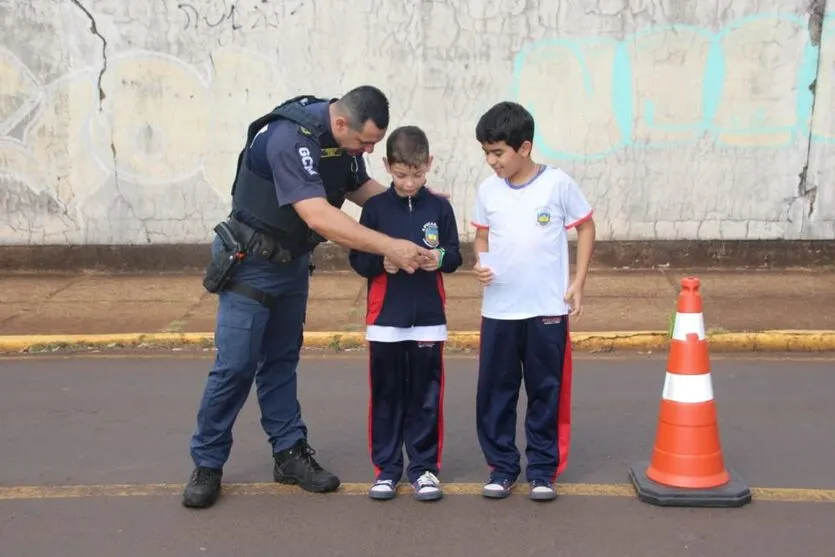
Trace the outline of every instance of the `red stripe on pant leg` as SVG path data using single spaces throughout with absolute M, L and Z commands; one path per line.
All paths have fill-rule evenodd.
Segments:
M 563 370 L 559 398 L 559 407 L 557 419 L 557 446 L 559 462 L 552 480 L 555 481 L 565 470 L 569 458 L 571 435 L 571 413 L 572 389 L 573 361 L 571 347 L 571 338 L 568 329 L 568 323 L 566 320 L 566 340 L 563 365 Z
M 367 296 L 367 302 L 366 325 L 374 325 L 382 310 L 386 294 L 387 282 L 387 273 L 385 272 L 371 279 L 371 284 Z
M 442 458 L 444 443 L 444 411 L 445 372 L 444 359 L 444 351 L 445 343 L 440 341 L 440 385 L 438 405 L 438 422 L 437 426 L 438 442 L 438 452 L 436 465 L 439 472 L 440 472 L 442 464 Z
M 369 357 L 368 362 L 368 385 L 369 389 L 368 400 L 368 409 L 367 432 L 369 457 L 372 463 L 374 470 L 374 475 L 375 479 L 380 475 L 380 469 L 373 463 L 373 395 L 372 372 L 372 360 L 373 356 L 371 342 L 368 342 L 368 351 Z

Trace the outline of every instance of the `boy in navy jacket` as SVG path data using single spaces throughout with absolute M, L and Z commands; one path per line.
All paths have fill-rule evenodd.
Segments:
M 443 496 L 437 474 L 440 469 L 443 444 L 444 344 L 447 338 L 443 273 L 453 273 L 462 263 L 456 219 L 450 202 L 431 193 L 425 186 L 432 161 L 426 134 L 416 126 L 404 126 L 393 131 L 388 139 L 385 166 L 392 178 L 391 189 L 366 201 L 360 217 L 361 224 L 397 238 L 409 239 L 432 250 L 433 257 L 425 259 L 420 269 L 413 273 L 401 272 L 384 257 L 352 250 L 349 256 L 350 264 L 357 273 L 368 279 L 366 323 L 370 365 L 369 444 L 376 480 L 369 491 L 369 498 L 385 500 L 393 498 L 403 472 L 403 444 L 409 458 L 407 476 L 418 500 L 434 500 Z

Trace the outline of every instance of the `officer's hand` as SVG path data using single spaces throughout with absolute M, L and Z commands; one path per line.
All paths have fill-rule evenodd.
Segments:
M 429 188 L 427 186 L 427 190 L 434 195 L 445 199 L 449 199 L 451 195 L 447 192 L 443 192 Z
M 387 257 L 384 257 L 383 262 L 384 269 L 387 273 L 392 274 L 396 274 L 400 269 L 392 263 Z
M 414 273 L 419 267 L 419 260 L 420 256 L 432 256 L 429 251 L 408 240 L 398 239 L 393 239 L 384 256 L 390 260 L 390 262 L 398 268 L 404 270 L 409 273 Z

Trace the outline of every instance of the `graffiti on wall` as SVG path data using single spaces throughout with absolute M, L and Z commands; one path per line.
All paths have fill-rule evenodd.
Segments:
M 231 44 L 245 40 L 246 28 L 273 27 L 278 15 L 257 7 L 245 12 L 218 0 L 197 8 L 181 2 L 178 14 L 182 35 L 217 38 L 203 62 L 192 63 L 176 56 L 149 50 L 108 51 L 106 72 L 99 63 L 50 80 L 39 78 L 17 55 L 0 45 L 0 209 L 14 221 L 8 232 L 0 221 L 0 241 L 46 242 L 51 241 L 201 241 L 209 231 L 206 221 L 221 217 L 227 208 L 230 182 L 247 123 L 296 90 L 290 90 L 276 61 Z M 835 16 L 824 21 L 821 37 L 811 37 L 806 17 L 776 14 L 755 16 L 733 22 L 716 32 L 692 26 L 658 26 L 644 29 L 619 41 L 595 38 L 541 40 L 523 47 L 514 58 L 513 94 L 534 112 L 538 125 L 537 148 L 550 158 L 591 161 L 629 149 L 661 149 L 700 144 L 699 153 L 729 149 L 783 149 L 810 141 L 835 145 L 835 117 L 824 117 L 835 109 Z M 309 3 L 282 2 L 280 16 L 314 17 Z M 487 88 L 478 85 L 461 99 L 483 103 Z M 38 203 L 19 200 L 17 185 L 22 184 Z M 139 222 L 129 234 L 120 233 L 120 225 Z M 484 82 L 502 82 L 511 76 L 491 75 Z M 476 155 L 459 164 L 484 165 Z M 445 72 L 461 71 L 457 64 L 444 64 Z M 469 199 L 475 183 L 462 185 Z M 682 211 L 667 218 L 684 218 Z
M 253 83 L 248 85 L 244 76 L 266 76 L 271 74 L 271 64 L 250 53 L 232 47 L 213 52 L 210 66 L 199 68 L 184 63 L 174 56 L 148 51 L 125 52 L 111 56 L 101 85 L 111 110 L 101 112 L 96 70 L 92 67 L 44 85 L 8 50 L 0 49 L 0 80 L 4 83 L 0 114 L 0 172 L 15 176 L 35 188 L 50 187 L 62 197 L 84 198 L 112 172 L 125 181 L 154 186 L 185 180 L 201 172 L 220 195 L 227 195 L 230 181 L 230 159 L 233 165 L 245 133 L 244 126 L 248 120 L 271 108 L 270 99 L 281 92 Z M 65 171 L 72 184 L 73 192 L 62 192 L 59 182 Z
M 793 15 L 757 15 L 732 22 L 716 33 L 694 26 L 675 25 L 647 28 L 620 41 L 593 38 L 541 40 L 526 47 L 515 56 L 514 96 L 532 110 L 540 123 L 537 145 L 546 155 L 558 159 L 597 159 L 627 148 L 667 148 L 693 144 L 708 139 L 722 148 L 788 147 L 808 138 L 818 142 L 835 143 L 835 129 L 810 129 L 813 101 L 818 111 L 830 111 L 835 105 L 835 16 L 825 19 L 820 40 L 810 35 L 808 19 Z

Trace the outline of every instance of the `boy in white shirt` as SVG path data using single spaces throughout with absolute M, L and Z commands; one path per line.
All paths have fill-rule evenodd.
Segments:
M 521 472 L 520 455 L 515 442 L 517 402 L 523 377 L 528 400 L 525 419 L 527 468 L 525 475 L 530 487 L 530 497 L 535 500 L 552 500 L 557 496 L 553 484 L 565 468 L 569 449 L 572 363 L 568 319 L 581 316 L 583 291 L 595 240 L 595 227 L 590 206 L 574 180 L 558 168 L 537 164 L 531 157 L 534 134 L 534 118 L 523 106 L 512 102 L 500 102 L 485 113 L 476 125 L 476 136 L 494 173 L 479 185 L 472 223 L 476 229 L 475 254 L 488 253 L 492 268 L 477 262 L 475 272 L 484 287 L 477 393 L 477 433 L 491 474 L 483 489 L 484 497 L 501 498 L 509 495 Z M 567 230 L 575 227 L 578 235 L 575 277 L 570 284 Z

